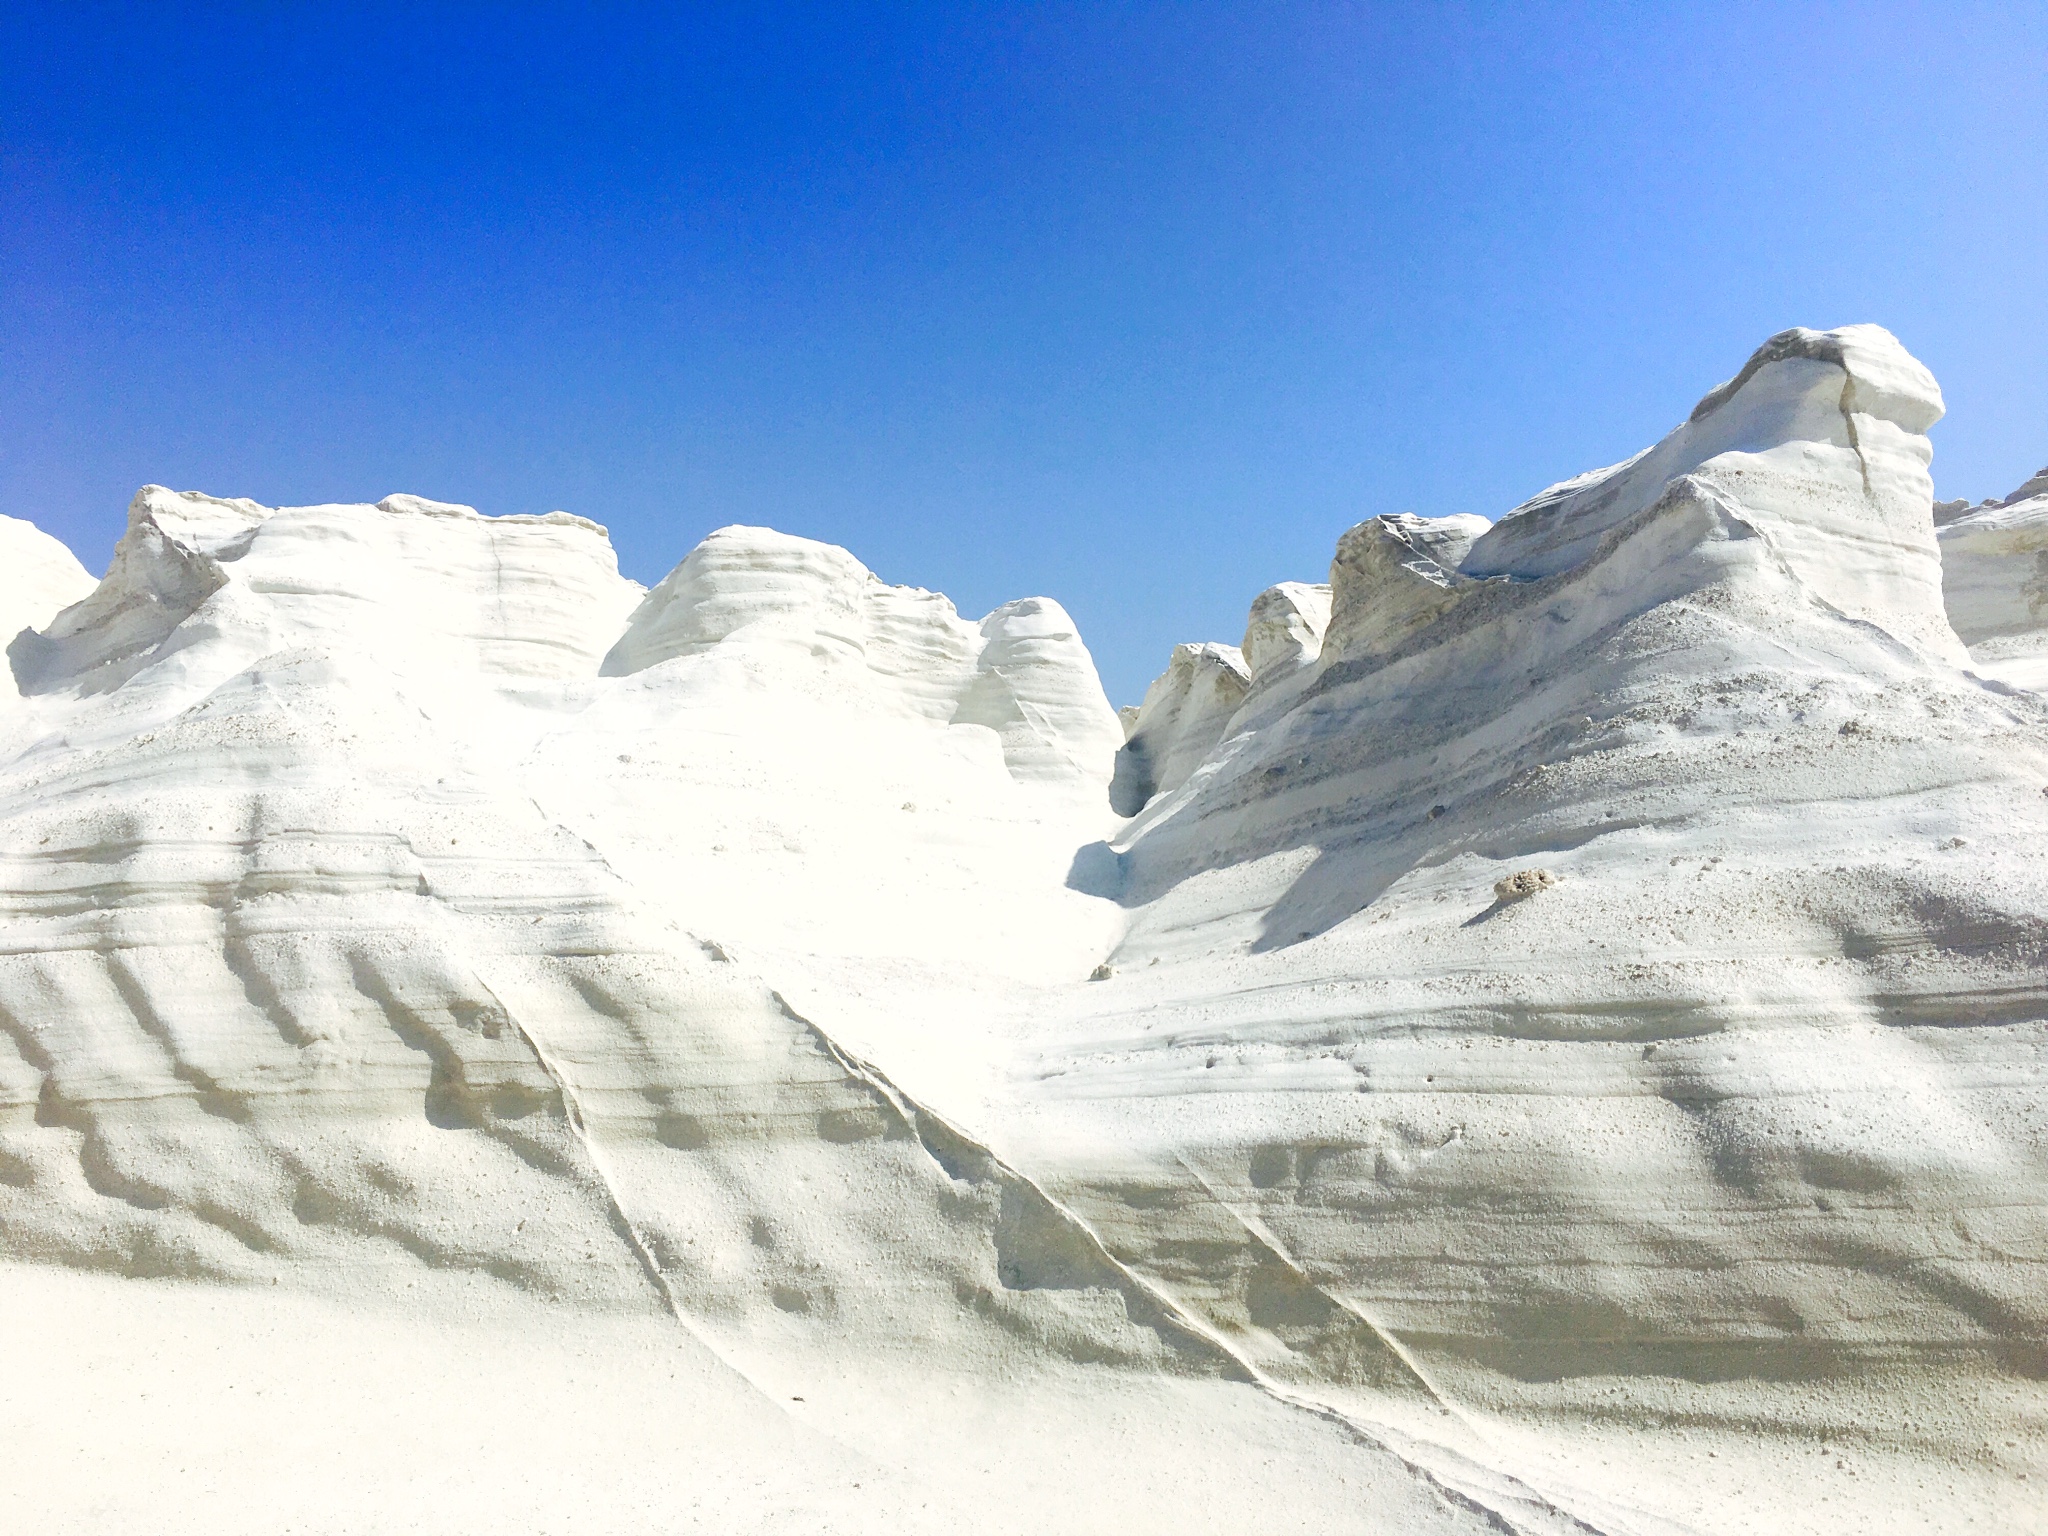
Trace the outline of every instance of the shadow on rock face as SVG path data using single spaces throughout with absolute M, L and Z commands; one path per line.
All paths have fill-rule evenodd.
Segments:
M 1157 791 L 1156 778 L 1149 756 L 1141 743 L 1127 742 L 1116 754 L 1109 794 L 1111 808 L 1117 815 L 1129 818 L 1139 814 Z
M 1099 841 L 1082 846 L 1076 851 L 1065 881 L 1067 888 L 1088 895 L 1109 900 L 1120 900 L 1125 892 L 1126 874 L 1122 857 L 1107 842 Z
M 1427 848 L 1417 851 L 1404 842 L 1374 847 L 1356 843 L 1324 849 L 1266 914 L 1251 951 L 1265 953 L 1316 937 L 1334 928 L 1373 903 L 1413 868 Z

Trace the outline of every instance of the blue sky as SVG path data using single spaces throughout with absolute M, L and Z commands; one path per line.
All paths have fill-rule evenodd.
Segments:
M 1942 379 L 1952 414 L 1934 433 L 1942 495 L 2001 495 L 2048 458 L 2048 5 L 572 6 L 38 6 L 17 1 L 0 16 L 0 510 L 36 519 L 101 568 L 135 486 L 150 481 L 285 504 L 418 492 L 499 513 L 567 508 L 608 524 L 628 574 L 653 582 L 715 525 L 753 521 L 847 545 L 887 579 L 945 590 L 972 616 L 1011 596 L 1049 592 L 1075 612 L 1116 702 L 1135 700 L 1177 639 L 1237 638 L 1250 597 L 1275 579 L 1320 579 L 1341 529 L 1378 511 L 1498 513 L 1551 482 L 1654 441 L 1775 329 L 1874 320 L 1891 327 Z

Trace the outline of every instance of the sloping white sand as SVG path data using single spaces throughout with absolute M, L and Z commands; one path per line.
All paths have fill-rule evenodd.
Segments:
M 1501 518 L 1374 518 L 1343 536 L 1328 577 L 1261 595 L 1242 646 L 1183 646 L 1125 736 L 1068 616 L 1037 598 L 966 621 L 939 595 L 884 585 L 844 551 L 760 529 L 720 529 L 650 593 L 620 578 L 602 528 L 569 515 L 495 519 L 420 498 L 287 510 L 147 487 L 104 582 L 9 647 L 17 689 L 0 713 L 0 1307 L 8 1333 L 0 1435 L 43 1475 L 9 1483 L 0 1522 L 54 1530 L 1096 1529 L 1597 1532 L 2032 1529 L 2047 1468 L 2048 702 L 1987 667 L 1937 543 L 1927 469 L 1939 390 L 1885 331 L 1776 336 L 1663 443 Z M 1987 613 L 2033 548 L 1969 549 Z

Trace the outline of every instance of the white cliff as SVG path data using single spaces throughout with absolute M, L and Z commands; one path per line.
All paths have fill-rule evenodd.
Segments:
M 1253 601 L 1241 650 L 1254 687 L 1264 686 L 1314 662 L 1319 655 L 1330 616 L 1331 590 L 1327 584 L 1284 582 L 1267 589 Z
M 1242 646 L 1182 646 L 1124 735 L 1065 612 L 1032 598 L 969 622 L 937 594 L 885 585 L 845 551 L 761 529 L 720 529 L 648 593 L 621 579 L 601 528 L 568 515 L 496 519 L 422 499 L 287 510 L 147 488 L 105 580 L 11 647 L 17 696 L 0 720 L 0 1243 L 14 1385 L 0 1385 L 0 1435 L 49 1471 L 0 1495 L 23 1528 L 384 1529 L 399 1503 L 435 1528 L 750 1529 L 1596 1532 L 2027 1529 L 2045 1466 L 2047 703 L 1994 679 L 1951 630 L 2012 619 L 2003 585 L 1961 603 L 1926 476 L 1935 385 L 1888 333 L 1855 327 L 1777 336 L 1655 449 L 1485 520 L 1374 517 L 1339 540 L 1326 586 L 1288 582 L 1255 601 Z M 76 1448 L 79 1421 L 126 1450 L 117 1480 Z
M 38 629 L 47 624 L 57 612 L 89 594 L 97 584 L 66 546 L 26 520 L 0 515 L 0 635 L 10 641 L 24 629 Z
M 1311 677 L 1114 839 L 1131 926 L 1109 963 L 1115 978 L 1028 1031 L 1033 1103 L 1015 1112 L 1026 1163 L 1084 1146 L 1053 1187 L 1117 1249 L 1292 1387 L 1349 1414 L 1404 1423 L 1401 1394 L 1458 1415 L 1477 1402 L 1524 1426 L 1555 1412 L 1600 1421 L 1613 1383 L 1659 1377 L 1662 1408 L 1711 1436 L 1809 1411 L 1813 1386 L 1928 1428 L 1900 1432 L 1937 1464 L 1957 1453 L 1934 1423 L 1956 1394 L 1998 1393 L 2010 1340 L 2048 1337 L 2038 1280 L 2048 1149 L 2039 1130 L 2042 916 L 2048 908 L 2048 711 L 1975 679 L 1942 611 L 1924 432 L 1940 410 L 1932 382 L 1883 331 L 1776 337 L 1665 441 L 1620 468 L 1568 482 L 1503 518 L 1455 568 L 1435 559 L 1407 519 L 1371 519 L 1339 541 L 1332 617 Z M 1634 1462 L 1664 1514 L 1776 1521 L 1778 1493 L 1694 1452 Z M 1552 1460 L 1559 1477 L 1591 1476 L 1595 1459 Z M 1170 1235 L 1143 1212 L 1165 1207 L 1184 1218 Z
M 2028 689 L 2048 689 L 2048 469 L 2042 470 L 2007 497 L 1977 504 L 1947 503 L 1936 508 L 1945 600 L 1950 621 L 1982 674 Z
M 1941 608 L 1940 563 L 1931 534 L 1931 447 L 1924 434 L 1944 413 L 1935 379 L 1881 327 L 1859 324 L 1821 333 L 1798 327 L 1770 338 L 1734 377 L 1702 398 L 1687 421 L 1653 447 L 1620 465 L 1567 480 L 1516 508 L 1475 544 L 1461 568 L 1467 575 L 1536 578 L 1558 574 L 1590 559 L 1600 542 L 1681 486 L 1685 496 L 1759 515 L 1767 539 L 1813 595 L 1851 617 L 1878 623 L 1937 655 L 1960 656 Z
M 1244 701 L 1252 680 L 1244 655 L 1238 647 L 1215 643 L 1176 646 L 1166 672 L 1153 682 L 1129 724 L 1128 736 L 1118 757 L 1111 802 L 1120 815 L 1134 814 L 1156 795 L 1179 787 L 1213 750 Z

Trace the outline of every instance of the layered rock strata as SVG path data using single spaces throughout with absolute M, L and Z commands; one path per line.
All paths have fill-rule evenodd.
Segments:
M 1339 541 L 1330 625 L 1316 661 L 1115 840 L 1131 922 L 1106 983 L 1037 1037 L 1029 1131 L 1043 1148 L 1095 1147 L 1093 1170 L 1069 1160 L 1055 1186 L 1111 1243 L 1301 1389 L 1385 1417 L 1389 1378 L 1358 1366 L 1376 1341 L 1409 1368 L 1415 1393 L 1518 1412 L 1601 1412 L 1592 1383 L 1657 1378 L 1690 1383 L 1669 1402 L 1702 1423 L 1784 1412 L 1814 1383 L 1890 1382 L 1926 1414 L 1954 1384 L 2048 1369 L 2048 1211 L 2036 1194 L 2048 1169 L 2048 972 L 2048 714 L 2037 700 L 1979 682 L 1945 612 L 1924 433 L 1942 411 L 1934 381 L 1881 329 L 1777 336 L 1655 448 L 1525 502 L 1446 564 L 1399 518 L 1371 519 Z M 1497 883 L 1538 867 L 1555 878 L 1534 900 L 1500 900 Z M 1936 1429 L 1901 1434 L 1943 1457 Z
M 1973 507 L 1961 502 L 1942 504 L 1936 509 L 1946 605 L 1951 622 L 1983 675 L 2031 689 L 2048 689 L 2048 469 L 2041 471 L 2004 499 L 1988 500 Z
M 2018 622 L 2005 575 L 1965 578 L 1975 512 L 1936 535 L 1927 469 L 1939 390 L 1887 332 L 1863 326 L 1775 336 L 1656 447 L 1486 520 L 1374 517 L 1341 537 L 1326 584 L 1284 583 L 1255 601 L 1242 647 L 1187 646 L 1121 729 L 1068 616 L 1041 598 L 967 622 L 936 594 L 884 585 L 844 551 L 760 529 L 720 529 L 649 593 L 620 577 L 602 528 L 566 514 L 496 519 L 421 498 L 286 510 L 148 487 L 100 584 L 60 571 L 8 649 L 16 686 L 0 712 L 0 1241 L 9 1258 L 188 1283 L 290 1286 L 356 1306 L 453 1273 L 578 1314 L 659 1314 L 748 1391 L 851 1445 L 918 1444 L 972 1399 L 1031 1382 L 1107 1423 L 1193 1401 L 1245 1431 L 1230 1476 L 1257 1479 L 1278 1434 L 1336 1481 L 1295 1484 L 1288 1517 L 1307 1528 L 1612 1533 L 1781 1526 L 1818 1485 L 1852 1523 L 2017 1528 L 2042 1451 L 2048 1245 L 2048 703 L 1986 674 L 1990 627 Z

